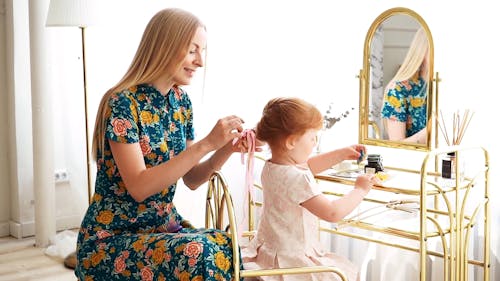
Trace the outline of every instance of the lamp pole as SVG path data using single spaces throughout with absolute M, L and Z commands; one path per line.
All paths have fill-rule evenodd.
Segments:
M 86 70 L 86 58 L 85 35 L 86 27 L 95 23 L 96 17 L 93 7 L 96 4 L 94 0 L 50 0 L 49 9 L 46 22 L 46 26 L 70 26 L 79 27 L 81 32 L 82 59 L 83 73 L 83 87 L 84 103 L 85 125 L 86 166 L 88 201 L 90 203 L 92 195 L 91 157 L 90 134 L 88 120 L 88 98 Z
M 85 26 L 80 26 L 81 31 L 82 47 L 82 54 L 83 76 L 84 98 L 85 125 L 85 129 L 86 157 L 87 186 L 88 196 L 88 201 L 90 205 L 92 194 L 91 169 L 91 165 L 90 152 L 91 154 L 89 139 L 90 134 L 89 130 L 88 117 L 88 105 L 87 88 L 86 65 L 86 60 L 85 37 Z

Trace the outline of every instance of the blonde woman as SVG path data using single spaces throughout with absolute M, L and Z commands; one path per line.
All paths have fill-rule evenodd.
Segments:
M 389 139 L 393 140 L 417 143 L 426 143 L 427 139 L 427 133 L 426 129 L 427 121 L 427 92 L 429 80 L 429 69 L 428 65 L 429 55 L 429 42 L 425 30 L 421 27 L 415 34 L 406 56 L 402 64 L 393 78 L 387 85 L 385 89 L 383 104 L 381 112 Z
M 186 227 L 172 202 L 175 193 L 177 181 L 181 178 L 188 187 L 194 190 L 207 180 L 211 173 L 222 166 L 232 153 L 240 150 L 232 144 L 232 139 L 240 137 L 243 120 L 236 115 L 220 118 L 209 134 L 198 142 L 194 142 L 193 116 L 191 100 L 181 86 L 189 84 L 196 71 L 204 66 L 204 52 L 206 45 L 206 30 L 200 20 L 190 13 L 179 9 L 166 9 L 157 13 L 148 23 L 133 61 L 123 78 L 103 96 L 98 111 L 93 140 L 93 151 L 98 170 L 93 198 L 81 225 L 78 238 L 76 276 L 82 280 L 232 280 L 232 252 L 230 237 L 219 231 Z M 202 158 L 213 151 L 207 161 L 200 162 Z

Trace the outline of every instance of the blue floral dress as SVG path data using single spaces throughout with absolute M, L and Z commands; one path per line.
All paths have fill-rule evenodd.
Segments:
M 381 113 L 382 117 L 393 120 L 406 123 L 406 136 L 409 137 L 426 127 L 427 115 L 427 85 L 425 81 L 417 75 L 406 81 L 396 81 L 394 87 L 390 89 L 384 98 L 384 102 Z
M 161 192 L 151 196 L 142 202 L 137 202 L 129 195 L 112 156 L 108 140 L 125 143 L 139 143 L 147 167 L 156 166 L 168 160 L 186 149 L 186 140 L 194 140 L 192 105 L 187 94 L 179 88 L 174 88 L 165 96 L 150 85 L 140 85 L 125 91 L 115 94 L 109 99 L 110 114 L 107 120 L 106 140 L 103 152 L 98 152 L 96 187 L 93 198 L 84 218 L 78 235 L 77 250 L 78 263 L 75 272 L 79 280 L 197 280 L 231 280 L 233 271 L 231 240 L 227 234 L 218 230 L 186 228 L 182 227 L 183 218 L 178 214 L 172 201 L 175 193 L 176 185 L 168 186 Z

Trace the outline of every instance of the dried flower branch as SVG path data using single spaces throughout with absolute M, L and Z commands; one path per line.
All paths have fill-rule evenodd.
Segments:
M 333 127 L 333 125 L 334 125 L 342 119 L 345 118 L 347 118 L 350 113 L 349 109 L 339 115 L 336 115 L 332 116 L 332 107 L 333 103 L 330 103 L 323 118 L 324 126 L 323 124 L 324 129 L 329 129 Z M 355 108 L 351 108 L 351 111 L 355 110 L 353 109 Z

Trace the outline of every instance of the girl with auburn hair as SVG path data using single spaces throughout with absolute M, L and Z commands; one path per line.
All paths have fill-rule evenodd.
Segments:
M 241 248 L 245 269 L 260 269 L 298 267 L 321 265 L 335 266 L 341 269 L 351 281 L 357 279 L 357 270 L 353 264 L 345 258 L 322 249 L 318 233 L 318 218 L 331 222 L 338 222 L 358 206 L 368 192 L 378 181 L 375 175 L 362 174 L 356 179 L 354 189 L 339 199 L 330 200 L 322 193 L 313 175 L 323 171 L 344 160 L 357 160 L 367 149 L 362 145 L 355 145 L 312 156 L 312 152 L 317 143 L 317 133 L 322 128 L 323 118 L 318 109 L 302 99 L 281 97 L 270 100 L 264 108 L 262 116 L 256 127 L 256 137 L 269 145 L 272 156 L 265 163 L 260 176 L 263 190 L 263 207 L 256 236 L 252 239 L 247 247 Z M 313 273 L 305 274 L 259 277 L 260 280 L 337 280 L 335 273 Z

